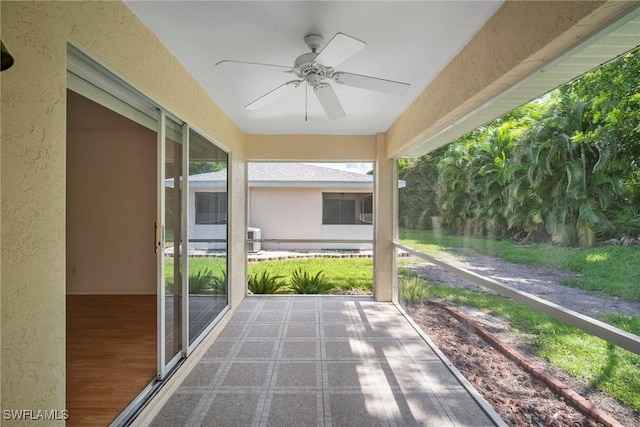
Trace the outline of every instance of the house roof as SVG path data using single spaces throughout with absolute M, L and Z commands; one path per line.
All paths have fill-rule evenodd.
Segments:
M 372 191 L 373 185 L 373 176 L 369 175 L 302 163 L 278 163 L 260 162 L 248 164 L 248 179 L 250 187 L 361 187 Z M 226 178 L 226 169 L 221 171 L 199 174 L 190 176 L 190 184 L 195 187 L 210 187 L 222 184 Z M 399 185 L 404 188 L 404 181 Z

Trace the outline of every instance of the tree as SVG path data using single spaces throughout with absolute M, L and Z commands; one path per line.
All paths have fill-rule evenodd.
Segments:
M 437 165 L 445 149 L 439 149 L 414 161 L 402 159 L 398 163 L 398 178 L 405 181 L 405 187 L 399 190 L 399 221 L 401 225 L 410 228 L 431 229 L 431 217 L 439 215 L 436 192 L 437 178 Z

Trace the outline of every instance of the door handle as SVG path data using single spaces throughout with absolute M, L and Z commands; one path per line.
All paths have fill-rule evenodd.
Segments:
M 154 251 L 157 255 L 158 251 L 158 249 L 161 244 L 161 243 L 158 238 L 158 229 L 159 229 L 157 221 L 155 222 L 154 223 Z

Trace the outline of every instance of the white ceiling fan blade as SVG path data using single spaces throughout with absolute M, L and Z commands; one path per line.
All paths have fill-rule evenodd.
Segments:
M 337 33 L 320 52 L 315 59 L 315 61 L 322 65 L 334 67 L 345 61 L 366 46 L 366 43 L 343 33 Z
M 217 66 L 232 66 L 242 68 L 254 68 L 258 67 L 265 68 L 269 68 L 275 70 L 279 70 L 285 72 L 293 72 L 293 68 L 290 66 L 286 66 L 280 65 L 259 63 L 242 61 L 228 60 L 223 60 L 215 64 Z
M 338 119 L 346 116 L 346 115 L 332 87 L 326 83 L 321 83 L 314 86 L 313 90 L 329 119 Z
M 258 109 L 291 92 L 300 85 L 301 81 L 295 80 L 286 83 L 276 88 L 246 105 L 244 108 L 250 110 L 254 110 Z
M 337 83 L 369 90 L 396 95 L 404 95 L 410 87 L 410 84 L 367 76 L 343 72 L 337 72 L 332 75 L 332 77 Z

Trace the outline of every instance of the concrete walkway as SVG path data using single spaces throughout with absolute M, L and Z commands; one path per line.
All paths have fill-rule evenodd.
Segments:
M 369 297 L 337 296 L 251 296 L 246 298 L 205 354 L 153 420 L 152 426 L 403 426 L 504 425 L 484 401 L 478 402 L 450 370 L 412 325 L 393 304 L 377 302 Z

